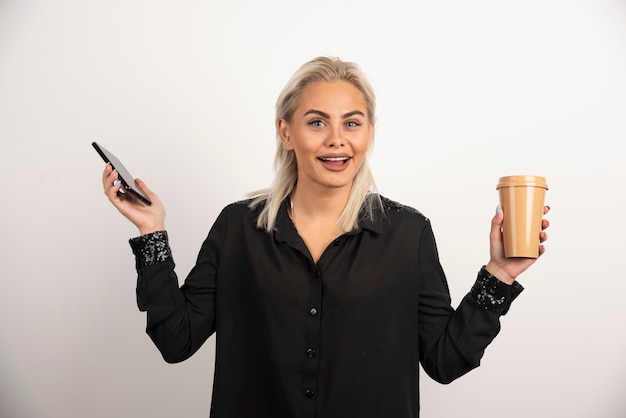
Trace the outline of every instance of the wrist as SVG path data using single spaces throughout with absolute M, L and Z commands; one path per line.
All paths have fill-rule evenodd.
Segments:
M 507 313 L 513 300 L 523 291 L 523 287 L 518 283 L 514 281 L 510 285 L 502 281 L 486 270 L 486 266 L 483 266 L 478 273 L 477 279 L 468 296 L 480 307 L 486 310 L 494 312 L 498 314 L 503 315 Z
M 510 276 L 505 270 L 501 268 L 496 265 L 492 261 L 488 261 L 490 262 L 484 267 L 487 272 L 496 278 L 500 281 L 509 285 L 512 285 L 515 281 L 516 277 Z
M 167 231 L 163 230 L 133 238 L 129 240 L 132 250 L 136 257 L 136 267 L 138 269 L 171 260 L 171 251 L 169 247 L 169 241 Z
M 157 232 L 166 230 L 164 224 L 157 224 L 159 225 L 150 226 L 146 226 L 138 227 L 140 237 L 141 236 L 142 236 Z

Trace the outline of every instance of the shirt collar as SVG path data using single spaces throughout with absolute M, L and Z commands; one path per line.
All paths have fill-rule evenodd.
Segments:
M 288 196 L 281 204 L 277 215 L 275 237 L 279 241 L 284 241 L 288 243 L 293 243 L 298 240 L 299 236 L 295 227 L 288 213 L 290 201 Z M 383 234 L 389 226 L 389 219 L 386 208 L 379 204 L 373 203 L 373 218 L 365 217 L 359 221 L 359 226 L 354 230 L 347 233 L 347 235 L 355 235 L 360 233 L 364 230 L 368 230 L 377 234 Z M 366 199 L 375 199 L 380 196 L 373 194 Z

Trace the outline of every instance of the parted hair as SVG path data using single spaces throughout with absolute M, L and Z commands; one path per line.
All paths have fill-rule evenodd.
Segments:
M 321 56 L 307 62 L 298 69 L 282 90 L 276 102 L 276 150 L 274 162 L 275 178 L 269 188 L 250 194 L 254 197 L 249 206 L 253 209 L 262 204 L 262 209 L 257 219 L 257 226 L 270 232 L 275 229 L 277 216 L 282 202 L 291 194 L 297 181 L 297 162 L 293 151 L 288 151 L 282 146 L 279 129 L 279 120 L 290 123 L 306 88 L 318 82 L 346 81 L 352 84 L 360 93 L 365 101 L 369 123 L 374 124 L 376 100 L 373 88 L 361 70 L 355 63 L 343 61 L 338 58 L 325 57 Z M 347 203 L 338 221 L 341 231 L 347 232 L 357 228 L 362 218 L 373 218 L 375 206 L 382 204 L 376 192 L 376 188 L 369 164 L 372 146 L 370 145 L 360 168 L 355 176 Z M 367 198 L 371 193 L 375 198 Z

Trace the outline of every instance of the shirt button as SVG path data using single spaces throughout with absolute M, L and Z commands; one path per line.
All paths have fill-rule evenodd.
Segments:
M 316 308 L 311 308 L 310 311 L 309 311 L 312 316 L 316 316 L 318 312 Z
M 315 396 L 315 391 L 312 389 L 306 389 L 305 392 L 305 396 L 309 398 L 311 398 Z
M 316 350 L 312 348 L 308 348 L 306 352 L 309 358 L 313 358 L 316 354 Z
M 341 244 L 341 240 L 338 238 L 339 239 L 335 239 L 334 242 L 334 246 L 339 246 Z

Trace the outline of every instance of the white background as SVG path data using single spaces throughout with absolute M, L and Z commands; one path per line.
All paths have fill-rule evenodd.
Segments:
M 379 110 L 373 168 L 381 194 L 422 210 L 432 221 L 455 306 L 467 291 L 488 255 L 487 233 L 498 200 L 495 186 L 500 175 L 539 174 L 548 178 L 551 228 L 545 256 L 519 279 L 526 289 L 503 320 L 503 331 L 487 350 L 481 367 L 445 387 L 422 376 L 422 417 L 527 417 L 626 418 L 625 188 L 626 180 L 626 2 L 617 0 L 438 1 L 296 1 L 0 0 L 0 177 L 3 183 L 0 211 L 0 416 L 5 417 L 208 417 L 211 393 L 214 337 L 189 361 L 167 366 L 144 332 L 145 316 L 136 309 L 134 260 L 126 240 L 137 233 L 105 200 L 100 181 L 103 163 L 90 145 L 95 139 L 118 155 L 134 175 L 145 179 L 166 204 L 173 250 L 181 281 L 192 265 L 202 242 L 221 207 L 271 183 L 274 146 L 273 103 L 284 83 L 302 63 L 320 54 L 359 62 L 377 90 Z

